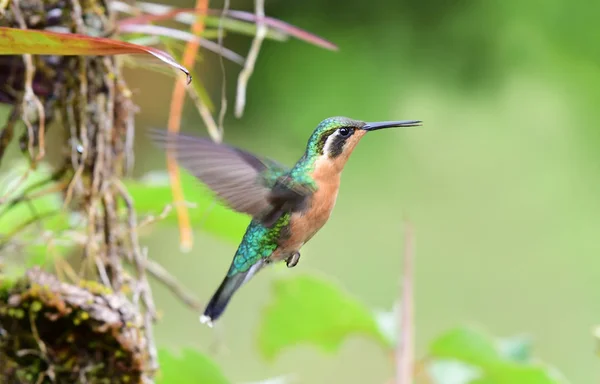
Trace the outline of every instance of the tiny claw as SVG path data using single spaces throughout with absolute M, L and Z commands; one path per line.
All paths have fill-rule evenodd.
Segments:
M 292 268 L 296 266 L 298 264 L 300 257 L 300 253 L 297 251 L 296 251 L 287 259 L 286 260 L 286 264 L 288 268 Z

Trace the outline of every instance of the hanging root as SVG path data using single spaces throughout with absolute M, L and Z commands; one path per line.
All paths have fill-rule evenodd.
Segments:
M 13 108 L 5 123 L 0 122 L 0 162 L 10 145 L 17 146 L 29 161 L 29 168 L 0 199 L 0 218 L 22 203 L 31 206 L 31 219 L 25 218 L 0 237 L 0 261 L 30 244 L 47 245 L 47 251 L 56 259 L 54 244 L 66 235 L 76 254 L 68 261 L 81 265 L 64 268 L 78 285 L 69 285 L 38 269 L 32 269 L 18 282 L 7 281 L 0 273 L 0 383 L 25 382 L 39 383 L 86 382 L 136 383 L 149 382 L 158 367 L 157 355 L 152 334 L 152 325 L 157 313 L 145 270 L 149 263 L 137 240 L 138 223 L 131 198 L 120 180 L 133 166 L 134 107 L 117 62 L 113 57 L 39 56 L 0 56 L 0 102 Z M 113 31 L 109 6 L 102 0 L 0 0 L 0 27 L 52 29 L 82 34 L 110 35 Z M 33 200 L 53 193 L 63 199 L 57 213 L 76 213 L 81 223 L 59 233 L 45 229 L 43 219 L 56 211 L 34 213 Z M 40 183 L 32 184 L 29 179 L 41 162 L 53 156 L 59 158 L 59 167 Z M 133 277 L 126 272 L 123 261 L 134 265 Z

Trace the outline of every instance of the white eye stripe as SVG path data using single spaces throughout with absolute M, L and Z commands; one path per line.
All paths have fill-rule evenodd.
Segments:
M 330 134 L 327 139 L 323 147 L 323 154 L 326 155 L 330 153 L 331 146 L 335 140 L 336 137 L 339 136 L 339 130 L 335 130 L 334 133 Z

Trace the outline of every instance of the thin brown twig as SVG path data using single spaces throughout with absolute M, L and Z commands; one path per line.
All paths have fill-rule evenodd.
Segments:
M 33 82 L 36 69 L 33 63 L 32 55 L 24 53 L 23 58 L 25 70 L 24 92 L 22 114 L 21 118 L 28 130 L 28 149 L 33 163 L 39 162 L 45 155 L 45 111 L 43 105 L 39 99 L 35 94 L 33 90 Z M 38 154 L 34 155 L 34 130 L 31 122 L 29 119 L 30 104 L 34 104 L 37 111 L 38 131 Z M 27 25 L 19 8 L 19 0 L 13 0 L 12 7 L 12 11 L 21 29 L 27 29 Z
M 203 308 L 202 304 L 178 282 L 178 280 L 165 269 L 162 265 L 152 260 L 146 259 L 146 268 L 149 273 L 161 283 L 165 286 L 185 304 L 194 310 L 199 311 Z
M 145 250 L 138 253 L 138 257 L 142 257 L 136 264 L 138 276 L 138 289 L 140 292 L 142 300 L 146 310 L 144 314 L 144 321 L 145 335 L 147 343 L 147 347 L 149 356 L 149 363 L 150 371 L 154 372 L 159 369 L 158 354 L 153 332 L 153 322 L 157 319 L 156 310 L 151 289 L 146 275 L 147 255 L 147 249 L 143 249 Z M 135 235 L 136 241 L 137 244 L 137 235 Z M 139 252 L 139 244 L 137 245 L 138 249 Z
M 95 263 L 98 275 L 105 286 L 111 288 L 112 286 L 110 279 L 107 272 L 105 263 L 98 257 L 94 257 L 93 262 Z M 89 258 L 86 260 L 90 260 Z M 83 269 L 83 264 L 82 267 Z
M 158 354 L 153 332 L 153 316 L 150 312 L 150 309 L 146 308 L 148 309 L 144 315 L 144 323 L 145 337 L 147 342 L 147 346 L 149 358 L 149 369 L 153 374 L 159 369 Z
M 133 199 L 127 191 L 124 185 L 120 181 L 116 180 L 115 185 L 120 196 L 125 203 L 128 213 L 128 231 L 130 244 L 133 251 L 132 256 L 132 260 L 136 268 L 138 275 L 139 283 L 148 286 L 147 279 L 145 272 L 145 264 L 146 256 L 140 247 L 137 232 L 138 224 Z M 145 304 L 149 313 L 150 311 L 154 320 L 156 317 L 156 312 L 152 298 L 148 296 Z M 149 292 L 149 287 L 145 287 L 146 288 Z M 142 297 L 144 299 L 143 294 Z
M 34 103 L 37 110 L 38 126 L 38 153 L 35 159 L 36 163 L 40 161 L 44 158 L 45 154 L 45 110 L 42 103 L 36 95 L 33 92 L 32 88 L 30 88 L 31 101 Z M 32 62 L 31 64 L 34 69 Z
M 125 165 L 124 163 L 125 173 L 129 176 L 133 170 L 134 161 L 135 157 L 134 148 L 135 122 L 135 117 L 133 113 L 128 113 L 125 123 L 126 135 L 124 147 L 125 151 L 124 158 Z M 118 85 L 121 90 L 122 91 L 126 90 L 128 97 L 131 97 L 131 91 L 128 90 L 126 85 L 123 80 L 124 79 L 119 79 L 119 83 Z
M 134 296 L 139 296 L 146 310 L 144 314 L 144 320 L 145 334 L 149 358 L 149 365 L 151 372 L 159 369 L 158 354 L 153 334 L 153 323 L 157 318 L 155 306 L 151 289 L 146 275 L 147 263 L 147 250 L 142 251 L 140 247 L 137 232 L 137 216 L 132 198 L 123 184 L 119 180 L 115 180 L 115 186 L 121 198 L 125 203 L 128 213 L 128 230 L 130 245 L 132 249 L 130 260 L 136 268 L 138 279 Z
M 33 77 L 35 73 L 35 68 L 32 63 L 32 59 L 30 54 L 24 54 L 23 58 L 26 71 L 25 74 L 25 78 L 24 95 L 21 101 L 20 111 L 21 118 L 25 124 L 28 130 L 29 140 L 28 148 L 32 161 L 34 161 L 33 140 L 33 128 L 28 119 L 26 111 L 28 111 L 27 105 L 27 101 L 33 97 L 35 99 L 39 102 L 33 93 L 32 87 Z M 21 29 L 28 29 L 23 16 L 20 11 L 18 0 L 14 0 L 11 4 L 11 9 Z M 30 172 L 31 168 L 24 172 L 21 178 L 14 188 L 18 189 L 21 184 L 25 182 Z
M 413 381 L 414 341 L 414 313 L 413 280 L 414 274 L 413 270 L 414 260 L 414 234 L 412 226 L 409 221 L 405 222 L 403 280 L 401 286 L 401 312 L 399 317 L 396 363 L 396 384 L 409 384 Z
M 37 344 L 41 354 L 46 361 L 49 362 L 46 345 L 40 337 L 36 324 L 35 320 L 36 314 L 32 307 L 30 306 L 28 316 L 29 314 L 29 318 L 32 334 L 32 335 Z
M 77 168 L 71 180 L 68 184 L 63 204 L 63 209 L 66 209 L 69 205 L 72 199 L 72 196 L 77 183 L 81 180 L 81 176 L 84 170 L 84 165 L 83 160 Z
M 71 163 L 75 172 L 68 184 L 64 199 L 63 208 L 67 208 L 71 201 L 74 190 L 78 183 L 81 183 L 81 175 L 83 174 L 84 168 L 88 153 L 88 143 L 87 136 L 83 133 L 79 133 L 81 145 L 75 142 L 74 142 L 78 136 L 77 131 L 77 126 L 73 104 L 73 100 L 68 100 L 65 109 L 65 119 L 67 120 L 67 124 L 70 128 L 71 140 Z
M 137 229 L 139 229 L 157 222 L 162 220 L 166 218 L 176 204 L 172 203 L 164 206 L 163 210 L 157 215 L 148 215 L 138 224 Z M 194 208 L 197 204 L 186 202 L 183 203 L 189 208 Z
M 193 87 L 188 87 L 188 94 L 196 107 L 207 129 L 207 131 L 211 137 L 215 142 L 221 142 L 222 140 L 223 132 L 222 125 L 218 125 L 215 121 L 209 108 L 203 101 L 196 89 L 192 86 Z
M 138 272 L 139 283 L 142 285 L 140 293 L 149 313 L 155 318 L 156 312 L 151 297 L 150 288 L 146 276 L 146 271 L 164 285 L 184 303 L 195 310 L 200 310 L 202 307 L 200 303 L 178 283 L 177 279 L 158 263 L 150 260 L 147 257 L 146 251 L 140 252 L 140 247 L 137 238 L 137 229 L 152 222 L 159 220 L 168 214 L 172 207 L 171 205 L 167 205 L 158 217 L 151 217 L 137 225 L 137 221 L 132 198 L 128 193 L 122 183 L 116 182 L 117 188 L 127 207 L 129 220 L 128 224 L 130 237 L 134 251 L 134 257 L 131 261 L 135 266 Z M 144 299 L 144 295 L 149 295 Z
M 85 25 L 83 23 L 83 14 L 82 7 L 79 1 L 77 0 L 71 0 L 72 10 L 72 19 L 75 24 L 76 28 L 76 32 L 80 34 L 84 33 L 85 29 Z
M 219 113 L 218 118 L 218 128 L 222 138 L 224 130 L 224 121 L 228 106 L 228 103 L 226 95 L 227 85 L 227 80 L 225 66 L 223 57 L 220 54 L 219 59 L 221 74 L 222 81 L 221 82 L 221 101 Z M 224 47 L 223 41 L 224 35 L 224 27 L 225 13 L 229 10 L 230 6 L 230 0 L 224 0 L 222 14 L 219 19 L 218 30 L 218 42 L 219 47 Z
M 159 214 L 155 216 L 153 215 L 149 215 L 147 216 L 138 224 L 137 229 L 139 229 L 151 224 L 156 223 L 154 222 L 160 221 L 167 217 L 168 215 L 171 211 L 173 207 L 173 204 L 167 204 Z
M 106 255 L 107 257 L 107 261 L 110 267 L 112 286 L 115 290 L 119 290 L 123 284 L 122 273 L 121 269 L 122 269 L 119 253 L 118 242 L 116 230 L 117 222 L 117 216 L 115 206 L 115 202 L 111 193 L 104 193 L 102 199 L 102 204 L 104 212 L 104 239 L 107 249 Z
M 98 109 L 104 116 L 98 126 L 98 133 L 102 132 L 103 145 L 97 142 L 98 153 L 102 148 L 104 151 L 102 158 L 103 166 L 101 170 L 102 174 L 99 192 L 104 209 L 105 237 L 105 242 L 108 248 L 107 251 L 108 260 L 112 274 L 111 278 L 114 290 L 119 290 L 124 283 L 122 269 L 121 260 L 119 254 L 119 242 L 116 230 L 119 227 L 116 206 L 117 202 L 114 194 L 113 187 L 116 176 L 113 172 L 115 171 L 114 167 L 116 163 L 115 156 L 115 149 L 111 143 L 114 129 L 115 113 L 114 107 L 115 103 L 115 86 L 113 78 L 114 74 L 113 64 L 111 58 L 105 57 L 103 63 L 105 68 L 104 73 L 104 82 L 107 92 L 104 94 L 98 94 L 99 103 L 106 107 Z M 99 152 L 97 158 L 101 158 Z
M 78 106 L 79 112 L 78 116 L 79 138 L 81 145 L 72 145 L 72 157 L 73 167 L 76 171 L 68 188 L 63 206 L 66 208 L 70 202 L 74 188 L 80 183 L 90 151 L 90 146 L 87 127 L 88 121 L 88 116 L 86 112 L 88 105 L 88 89 L 87 62 L 85 57 L 79 58 L 79 95 Z M 67 117 L 69 121 L 71 129 L 71 139 L 73 140 L 77 137 L 77 133 L 74 127 L 77 127 L 73 103 L 67 107 Z M 76 24 L 79 34 L 83 27 L 79 18 L 81 14 L 81 6 L 77 0 L 72 0 L 73 10 L 73 19 Z
M 255 0 L 256 27 L 257 25 L 256 34 L 251 45 L 244 67 L 240 73 L 238 78 L 235 111 L 235 115 L 238 119 L 242 117 L 246 101 L 246 91 L 248 82 L 254 70 L 255 65 L 262 43 L 267 35 L 268 31 L 268 27 L 264 21 L 265 17 L 264 4 L 264 0 Z

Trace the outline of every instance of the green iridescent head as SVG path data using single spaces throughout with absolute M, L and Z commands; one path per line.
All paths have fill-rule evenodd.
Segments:
M 412 120 L 408 121 L 387 121 L 370 123 L 353 119 L 346 117 L 339 116 L 328 118 L 322 121 L 316 128 L 309 139 L 307 146 L 307 156 L 314 157 L 326 156 L 332 159 L 338 158 L 342 153 L 350 154 L 362 136 L 368 132 L 385 128 L 400 127 L 409 127 L 421 125 L 421 121 Z

